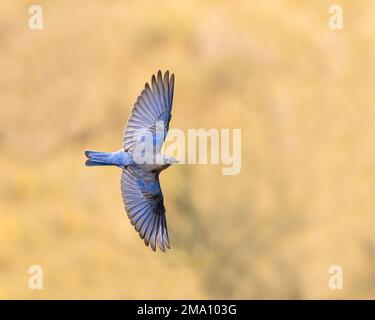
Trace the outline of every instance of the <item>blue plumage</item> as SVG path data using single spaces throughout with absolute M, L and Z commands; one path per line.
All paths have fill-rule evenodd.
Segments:
M 161 155 L 160 152 L 169 128 L 173 100 L 174 84 L 174 75 L 169 76 L 168 70 L 163 76 L 159 70 L 157 76 L 153 75 L 151 81 L 151 86 L 147 83 L 135 103 L 125 129 L 123 143 L 123 149 L 115 152 L 108 152 L 86 151 L 85 154 L 87 158 L 86 166 L 116 166 L 122 168 L 121 183 L 121 191 L 126 211 L 131 222 L 147 246 L 150 245 L 154 252 L 157 246 L 163 251 L 170 246 L 165 214 L 164 200 L 159 180 L 160 172 L 177 162 L 173 157 Z M 147 142 L 151 142 L 151 148 L 143 148 Z M 140 163 L 139 158 L 149 159 Z
M 85 151 L 85 154 L 88 159 L 86 162 L 87 166 L 117 166 L 121 168 L 127 166 L 134 164 L 132 154 L 124 151 L 125 150 L 120 150 L 116 152 L 105 152 L 89 151 Z

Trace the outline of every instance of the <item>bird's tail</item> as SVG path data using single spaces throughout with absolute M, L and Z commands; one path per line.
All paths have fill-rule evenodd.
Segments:
M 111 152 L 105 152 L 89 151 L 85 151 L 85 154 L 88 159 L 85 161 L 86 166 L 107 166 L 116 165 L 113 161 L 113 153 Z

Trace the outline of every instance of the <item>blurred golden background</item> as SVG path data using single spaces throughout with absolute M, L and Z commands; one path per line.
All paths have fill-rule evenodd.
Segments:
M 36 1 L 44 10 L 44 30 L 30 30 L 28 7 L 36 2 L 6 0 L 1 3 L 0 28 L 0 298 L 75 298 L 170 298 L 174 299 L 219 298 L 375 298 L 375 237 L 374 233 L 375 193 L 375 92 L 374 1 L 235 1 L 56 1 Z M 172 248 L 165 254 L 147 249 L 129 222 L 121 202 L 118 168 L 88 168 L 84 166 L 84 149 L 116 150 L 121 147 L 123 129 L 133 104 L 145 83 L 159 69 L 172 71 L 177 76 L 171 128 L 242 128 L 242 170 L 238 176 L 223 176 L 218 165 L 176 165 L 161 176 Z M 328 28 L 329 8 L 334 2 L 343 6 L 344 29 L 335 31 Z M 344 289 L 330 291 L 328 267 L 336 264 L 342 266 L 344 273 Z M 44 290 L 29 290 L 29 266 L 37 264 L 43 267 Z

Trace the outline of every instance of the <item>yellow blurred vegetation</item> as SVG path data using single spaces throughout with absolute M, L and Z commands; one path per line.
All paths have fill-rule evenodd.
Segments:
M 289 298 L 375 298 L 375 237 L 374 233 L 375 185 L 374 29 L 375 2 L 371 1 L 339 1 L 344 10 L 344 30 L 332 31 L 328 27 L 330 1 L 186 1 L 37 1 L 44 8 L 44 30 L 28 30 L 28 7 L 34 2 L 5 0 L 1 3 L 0 24 L 0 298 Z M 177 165 L 161 175 L 172 247 L 168 254 L 154 253 L 142 243 L 124 213 L 119 190 L 119 170 L 115 168 L 88 168 L 84 166 L 84 149 L 116 150 L 121 147 L 123 129 L 132 106 L 145 83 L 159 69 L 173 71 L 177 77 L 171 128 L 242 128 L 242 172 L 236 176 L 223 176 L 218 165 Z M 44 290 L 31 291 L 27 286 L 29 265 L 40 264 L 44 271 Z M 328 267 L 335 263 L 344 268 L 344 290 L 328 289 Z

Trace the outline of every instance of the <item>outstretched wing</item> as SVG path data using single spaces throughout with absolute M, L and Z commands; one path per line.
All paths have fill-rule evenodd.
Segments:
M 162 191 L 161 191 L 158 174 L 145 172 L 139 168 L 131 167 L 123 170 L 121 178 L 121 190 L 126 212 L 131 222 L 147 246 L 150 244 L 153 251 L 156 251 L 156 243 L 162 251 L 165 251 L 165 247 L 170 248 L 170 244 L 168 235 Z
M 147 83 L 145 84 L 145 88 L 137 99 L 127 123 L 124 134 L 123 145 L 125 150 L 132 152 L 138 143 L 142 141 L 147 134 L 152 134 L 153 144 L 156 148 L 155 152 L 160 152 L 163 143 L 167 134 L 171 117 L 171 112 L 173 100 L 174 84 L 174 73 L 169 78 L 169 70 L 164 75 L 164 79 L 162 76 L 161 71 L 158 71 L 157 76 L 153 75 L 151 81 L 151 86 Z

